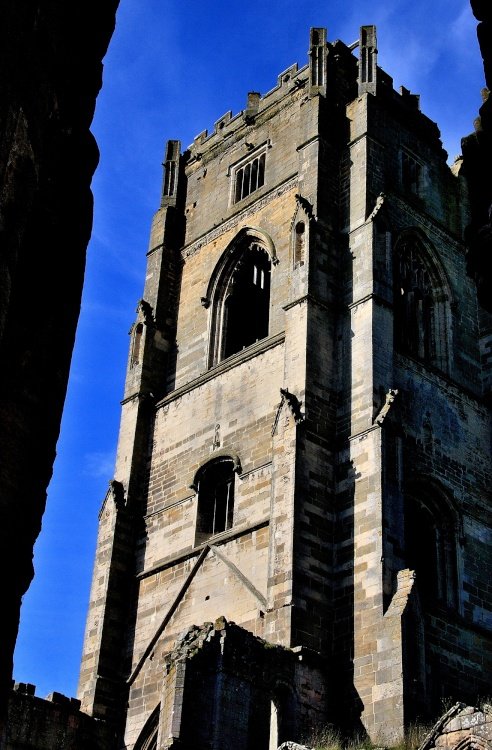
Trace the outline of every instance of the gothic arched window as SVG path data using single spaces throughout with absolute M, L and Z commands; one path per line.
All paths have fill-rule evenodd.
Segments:
M 243 252 L 234 269 L 228 282 L 224 298 L 222 336 L 222 359 L 240 351 L 268 335 L 269 317 L 270 283 L 270 262 L 268 256 L 258 244 L 252 244 Z
M 240 470 L 239 464 L 230 456 L 221 456 L 210 461 L 200 468 L 195 477 L 194 486 L 197 492 L 198 502 L 195 544 L 200 544 L 210 537 L 232 528 L 234 516 L 235 473 Z
M 425 488 L 423 484 L 413 490 L 405 499 L 405 545 L 407 566 L 416 572 L 416 585 L 424 608 L 437 604 L 455 609 L 458 601 L 457 562 L 457 534 L 455 513 L 443 495 L 435 488 Z
M 212 308 L 209 367 L 237 353 L 269 335 L 271 257 L 264 245 L 246 232 L 243 232 L 236 241 L 231 244 L 222 258 L 210 283 Z
M 450 321 L 449 316 L 449 294 L 444 274 L 430 258 L 428 251 L 416 233 L 408 232 L 399 239 L 395 247 L 394 270 L 394 321 L 395 348 L 400 351 L 447 372 L 448 364 Z

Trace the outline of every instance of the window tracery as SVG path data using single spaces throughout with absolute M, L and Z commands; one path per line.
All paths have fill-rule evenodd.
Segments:
M 253 236 L 244 231 L 226 251 L 209 285 L 211 292 L 206 299 L 211 301 L 211 319 L 209 365 L 212 366 L 237 353 L 269 335 L 271 258 L 268 250 Z
M 395 347 L 400 351 L 447 372 L 449 365 L 448 360 L 450 327 L 449 322 L 449 296 L 444 279 L 444 273 L 439 273 L 435 265 L 430 261 L 426 248 L 415 233 L 407 233 L 398 241 L 395 249 L 394 272 L 394 283 Z

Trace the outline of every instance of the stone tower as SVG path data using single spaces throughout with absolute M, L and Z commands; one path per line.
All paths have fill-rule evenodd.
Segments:
M 395 92 L 390 76 L 378 67 L 375 27 L 364 26 L 357 44 L 327 43 L 325 28 L 311 29 L 308 65 L 286 69 L 268 94 L 249 93 L 245 110 L 224 115 L 183 153 L 178 140 L 166 143 L 161 204 L 151 230 L 145 287 L 132 330 L 115 474 L 102 508 L 79 691 L 84 710 L 116 726 L 119 748 L 196 748 L 266 750 L 287 739 L 302 740 L 315 725 L 331 722 L 347 731 L 366 732 L 378 742 L 396 742 L 412 719 L 439 713 L 443 696 L 470 701 L 489 690 L 491 672 L 490 413 L 488 406 L 490 343 L 481 342 L 475 286 L 466 276 L 462 230 L 467 221 L 466 190 L 457 165 L 449 169 L 437 126 L 419 110 L 419 97 L 403 88 Z

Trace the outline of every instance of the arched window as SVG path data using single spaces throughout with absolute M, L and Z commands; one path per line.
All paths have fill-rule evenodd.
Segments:
M 395 248 L 394 269 L 394 327 L 395 347 L 400 351 L 447 372 L 448 368 L 449 338 L 450 333 L 449 292 L 444 273 L 431 258 L 427 249 L 417 234 L 413 232 L 407 232 L 398 241 Z
M 431 485 L 426 487 L 423 483 L 414 487 L 405 498 L 405 545 L 407 566 L 416 572 L 416 585 L 424 608 L 437 604 L 455 609 L 458 602 L 457 592 L 458 588 L 457 575 L 457 533 L 456 514 L 447 500 L 439 490 Z
M 232 528 L 234 516 L 235 474 L 240 468 L 239 463 L 229 456 L 221 456 L 205 464 L 197 473 L 194 484 L 198 497 L 196 531 L 195 544 L 200 544 L 210 537 Z
M 270 262 L 268 257 L 259 245 L 253 243 L 243 252 L 230 277 L 224 299 L 222 339 L 222 358 L 229 357 L 268 335 L 270 289 Z
M 271 256 L 264 245 L 248 230 L 243 230 L 223 255 L 209 285 L 209 292 L 205 298 L 206 303 L 212 302 L 209 365 L 210 367 L 267 337 L 269 332 Z

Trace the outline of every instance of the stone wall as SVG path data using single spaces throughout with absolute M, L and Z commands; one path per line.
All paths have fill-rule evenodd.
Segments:
M 114 739 L 110 730 L 102 724 L 80 711 L 80 701 L 55 692 L 43 700 L 35 695 L 35 685 L 16 683 L 9 699 L 7 729 L 2 741 L 2 750 L 56 750 L 106 750 L 112 750 L 114 746 Z

